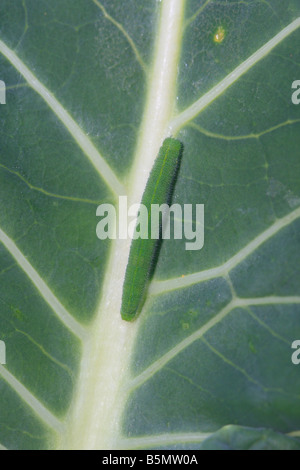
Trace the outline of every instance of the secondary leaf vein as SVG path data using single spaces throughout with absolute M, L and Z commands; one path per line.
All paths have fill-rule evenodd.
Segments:
M 6 234 L 0 227 L 0 240 L 15 260 L 20 267 L 35 286 L 45 300 L 65 326 L 73 332 L 78 337 L 83 341 L 86 337 L 86 332 L 82 326 L 76 321 L 60 302 L 37 272 L 10 238 Z
M 74 385 L 75 379 L 74 374 L 72 370 L 65 364 L 60 361 L 47 352 L 45 348 L 35 340 L 34 339 L 34 338 L 24 331 L 21 330 L 15 327 L 15 331 L 26 337 L 30 342 L 40 350 L 42 354 L 52 362 L 62 369 L 68 374 L 70 378 Z
M 118 449 L 123 450 L 153 448 L 151 447 L 163 446 L 161 447 L 168 446 L 186 443 L 201 443 L 205 440 L 211 436 L 211 433 L 187 433 L 177 434 L 163 434 L 148 436 L 138 437 L 127 439 L 123 439 L 118 441 Z
M 24 183 L 28 186 L 29 189 L 39 192 L 46 196 L 53 198 L 69 201 L 74 202 L 87 203 L 85 204 L 98 205 L 100 204 L 104 201 L 97 201 L 89 199 L 82 198 L 62 195 L 50 192 L 39 187 L 34 186 L 19 173 L 16 171 L 10 169 L 2 164 L 0 164 L 0 168 L 17 177 Z
M 163 281 L 153 281 L 150 287 L 149 292 L 154 295 L 157 295 L 169 291 L 190 286 L 194 284 L 209 280 L 215 278 L 225 276 L 233 269 L 237 266 L 268 240 L 279 232 L 284 228 L 291 224 L 300 217 L 300 208 L 294 209 L 294 211 L 280 219 L 277 219 L 274 224 L 255 238 L 235 255 L 223 264 L 215 268 L 203 271 L 185 275 L 186 276 Z
M 285 39 L 300 27 L 300 17 L 291 23 L 265 44 L 241 64 L 233 71 L 207 93 L 181 113 L 174 118 L 169 127 L 171 134 L 176 135 L 182 127 L 186 125 L 197 116 L 208 106 L 220 96 L 240 78 L 264 58 L 278 45 Z
M 105 18 L 111 22 L 124 36 L 130 45 L 136 57 L 136 58 L 142 69 L 145 74 L 147 73 L 147 68 L 134 42 L 128 33 L 121 24 L 117 21 L 110 15 L 108 13 L 104 6 L 97 0 L 92 0 L 102 12 Z
M 274 303 L 281 304 L 289 304 L 293 303 L 300 304 L 300 297 L 271 297 L 251 299 L 245 299 L 234 297 L 229 304 L 222 309 L 219 313 L 200 328 L 175 346 L 153 363 L 138 376 L 132 379 L 128 387 L 127 393 L 130 393 L 148 380 L 161 370 L 173 359 L 196 341 L 202 339 L 206 333 L 222 321 L 236 308 L 244 308 L 251 305 L 265 305 Z M 284 394 L 285 392 L 277 390 L 273 390 Z
M 43 99 L 69 132 L 78 145 L 106 183 L 116 195 L 121 195 L 126 193 L 125 189 L 118 179 L 115 174 L 88 137 L 67 111 L 54 96 L 38 79 L 21 60 L 14 51 L 7 46 L 1 39 L 0 42 L 0 52 L 5 57 L 25 79 L 33 90 Z
M 0 365 L 0 375 L 12 388 L 22 399 L 37 415 L 44 422 L 52 429 L 59 433 L 62 433 L 64 429 L 62 422 L 57 419 L 29 390 L 20 382 L 4 367 Z
M 253 139 L 258 139 L 263 136 L 273 132 L 284 127 L 294 125 L 292 124 L 300 123 L 300 119 L 288 120 L 263 131 L 257 133 L 253 133 L 246 135 L 240 135 L 234 136 L 218 134 L 205 129 L 199 125 L 192 122 L 187 125 L 199 131 L 200 133 L 212 138 L 224 140 L 229 141 L 235 141 Z

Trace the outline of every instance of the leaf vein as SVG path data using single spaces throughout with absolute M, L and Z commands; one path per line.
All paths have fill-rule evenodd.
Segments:
M 17 177 L 24 183 L 25 183 L 28 188 L 34 191 L 35 191 L 39 192 L 48 197 L 64 200 L 73 202 L 77 202 L 94 205 L 98 205 L 102 203 L 104 201 L 97 201 L 89 199 L 82 198 L 71 196 L 67 196 L 54 193 L 48 191 L 42 188 L 33 185 L 24 177 L 18 172 L 10 169 L 4 165 L 0 163 L 0 168 Z
M 37 272 L 10 238 L 6 234 L 0 227 L 0 240 L 8 251 L 16 261 L 17 263 L 40 293 L 44 300 L 45 300 L 65 326 L 69 329 L 78 337 L 83 341 L 86 337 L 86 332 L 84 329 L 63 306 Z
M 249 256 L 255 252 L 258 248 L 283 229 L 297 220 L 300 216 L 300 208 L 294 209 L 294 211 L 280 219 L 277 219 L 274 224 L 255 238 L 235 255 L 223 264 L 215 268 L 212 268 L 207 270 L 185 275 L 186 276 L 163 281 L 153 281 L 150 287 L 149 291 L 152 295 L 156 295 L 180 288 L 188 287 L 188 286 L 215 278 L 225 276 Z
M 13 50 L 12 50 L 0 39 L 0 52 L 15 68 L 25 79 L 33 90 L 46 102 L 49 107 L 55 114 L 65 127 L 89 160 L 93 165 L 103 179 L 113 192 L 118 195 L 125 194 L 125 188 L 120 182 L 115 174 L 88 137 L 67 111 L 54 96 L 37 78 L 22 61 Z
M 266 305 L 274 302 L 284 304 L 296 303 L 300 305 L 300 297 L 271 297 L 252 299 L 243 299 L 236 297 L 234 297 L 229 304 L 225 307 L 203 326 L 182 341 L 153 363 L 139 375 L 133 378 L 128 385 L 127 393 L 130 393 L 139 387 L 161 370 L 172 360 L 197 340 L 202 340 L 205 334 L 226 318 L 233 310 L 240 307 L 244 308 L 249 305 Z M 286 393 L 281 391 L 280 391 L 280 393 Z
M 146 436 L 124 439 L 118 441 L 118 447 L 122 450 L 152 448 L 152 447 L 161 446 L 173 445 L 185 443 L 201 443 L 205 440 L 211 436 L 211 433 L 187 433 L 177 434 L 162 434 L 150 436 Z
M 124 36 L 133 50 L 134 54 L 144 73 L 147 74 L 147 68 L 134 42 L 128 33 L 121 24 L 110 15 L 108 13 L 104 6 L 97 0 L 92 0 L 95 5 L 101 10 L 105 18 L 113 24 Z
M 0 375 L 12 388 L 21 398 L 37 415 L 44 422 L 52 429 L 59 433 L 62 433 L 64 429 L 63 423 L 56 418 L 27 388 L 20 382 L 4 367 L 0 365 Z
M 200 133 L 212 138 L 224 140 L 229 141 L 235 141 L 253 139 L 258 139 L 263 136 L 276 131 L 277 130 L 295 124 L 300 123 L 300 119 L 293 120 L 289 119 L 289 120 L 271 127 L 260 132 L 248 134 L 249 135 L 240 135 L 234 136 L 218 134 L 219 133 L 212 132 L 192 122 L 187 125 L 199 131 Z
M 194 103 L 174 118 L 169 127 L 171 134 L 175 136 L 182 127 L 186 125 L 197 116 L 208 106 L 218 98 L 240 78 L 259 62 L 263 59 L 278 45 L 285 39 L 300 27 L 300 17 L 299 17 L 291 23 L 265 44 L 241 64 L 208 92 Z

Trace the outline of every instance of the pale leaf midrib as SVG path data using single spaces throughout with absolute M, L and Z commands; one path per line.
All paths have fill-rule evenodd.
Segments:
M 76 393 L 68 421 L 70 433 L 60 447 L 70 449 L 114 449 L 118 443 L 121 421 L 125 405 L 123 388 L 128 379 L 128 373 L 134 341 L 138 328 L 139 322 L 129 323 L 122 320 L 120 314 L 120 307 L 122 295 L 122 289 L 130 245 L 129 241 L 116 240 L 112 249 L 106 278 L 104 284 L 101 302 L 93 327 L 93 334 L 90 343 L 85 345 L 80 376 Z M 130 184 L 130 203 L 140 201 L 150 171 L 160 145 L 167 132 L 167 126 L 173 113 L 176 96 L 176 84 L 183 17 L 184 1 L 172 0 L 163 0 L 161 12 L 160 25 L 153 62 L 153 67 L 149 77 L 147 100 L 139 134 L 132 177 Z
M 162 130 L 158 133 L 157 129 L 152 129 L 151 125 L 151 121 L 144 120 L 142 127 L 142 137 L 140 140 L 137 151 L 137 156 L 141 155 L 141 156 L 145 157 L 147 148 L 145 147 L 152 148 L 154 141 L 157 146 L 159 136 L 163 137 L 164 131 L 164 126 L 160 126 Z M 131 194 L 131 198 L 135 193 L 136 197 L 138 195 L 137 199 L 140 200 L 140 195 L 142 192 L 143 184 L 146 180 L 144 173 L 140 171 L 142 169 L 137 164 L 133 173 L 136 177 L 136 175 L 143 175 L 142 182 L 136 182 L 136 187 L 134 181 L 133 188 Z M 213 326 L 220 321 L 236 306 L 238 306 L 237 300 L 235 299 L 225 308 L 212 320 L 211 324 L 205 326 L 206 330 Z M 119 418 L 126 400 L 126 393 L 124 393 L 124 388 L 121 387 L 122 399 L 120 395 L 120 392 L 116 391 L 116 398 L 118 397 L 122 400 L 123 406 L 118 405 L 119 408 L 117 413 Z M 139 383 L 135 382 L 134 381 L 130 383 L 130 388 L 128 392 L 132 391 L 134 387 L 139 385 L 143 382 L 148 379 L 151 374 L 149 374 L 146 376 L 137 378 L 139 381 Z M 101 437 L 102 442 L 110 442 L 106 439 L 100 433 L 99 437 L 94 437 L 91 443 L 92 447 L 96 446 L 99 440 L 100 435 Z M 100 322 L 96 330 L 100 332 L 100 327 L 105 326 L 105 322 Z M 107 299 L 103 299 L 102 304 L 105 311 L 105 306 L 108 301 Z M 126 338 L 121 335 L 120 341 L 126 343 Z M 118 329 L 117 322 L 114 326 L 115 332 L 117 333 Z M 84 379 L 79 382 L 86 384 L 84 385 L 88 387 L 88 386 Z M 150 169 L 152 164 L 148 164 L 146 171 L 146 175 L 148 172 L 148 165 Z M 129 359 L 130 355 L 126 349 L 124 349 Z M 152 119 L 152 127 L 154 122 L 159 121 L 156 119 Z M 165 364 L 171 357 L 167 359 L 164 355 Z M 94 425 L 97 423 L 98 419 L 96 415 Z M 160 362 L 159 366 L 161 366 L 156 370 L 160 369 L 163 364 Z M 74 416 L 78 417 L 78 413 L 74 412 Z M 116 418 L 112 418 L 112 416 L 110 416 L 113 423 Z M 123 361 L 119 367 L 124 367 Z M 101 341 L 101 337 L 99 334 L 98 340 Z M 122 383 L 123 380 L 120 375 L 120 380 Z M 116 342 L 118 343 L 118 340 L 115 335 Z M 145 150 L 144 155 L 141 149 Z M 82 379 L 86 378 L 83 374 Z M 204 334 L 204 328 L 201 334 Z M 126 383 L 126 378 L 123 382 Z M 110 372 L 112 375 L 113 373 L 111 370 Z M 143 163 L 142 159 L 140 163 Z M 115 253 L 115 257 L 118 255 Z M 145 371 L 149 373 L 149 370 Z M 153 369 L 151 372 L 155 372 Z M 116 414 L 112 415 L 116 417 Z M 98 388 L 100 392 L 100 388 L 98 387 Z M 131 328 L 131 325 L 128 326 Z M 127 336 L 130 337 L 130 334 Z

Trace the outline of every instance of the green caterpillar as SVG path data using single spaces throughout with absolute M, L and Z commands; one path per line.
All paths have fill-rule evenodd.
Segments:
M 130 250 L 129 258 L 124 281 L 121 314 L 122 318 L 127 321 L 133 321 L 140 311 L 143 305 L 145 298 L 150 277 L 152 273 L 154 260 L 157 253 L 158 243 L 158 239 L 151 239 L 151 208 L 153 204 L 168 204 L 171 198 L 175 180 L 181 159 L 183 149 L 183 145 L 179 140 L 172 138 L 166 138 L 161 147 L 150 174 L 141 202 L 147 209 L 148 215 L 148 229 L 147 238 L 133 238 Z

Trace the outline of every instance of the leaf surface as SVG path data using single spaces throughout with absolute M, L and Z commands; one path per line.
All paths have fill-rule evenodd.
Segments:
M 6 105 L 1 105 L 0 184 L 0 340 L 6 342 L 6 365 L 0 365 L 0 449 L 76 449 L 163 448 L 167 449 L 244 448 L 297 448 L 300 425 L 300 371 L 291 361 L 293 341 L 300 339 L 300 159 L 300 107 L 292 104 L 292 82 L 300 78 L 300 10 L 298 0 L 247 1 L 179 0 L 111 2 L 107 0 L 40 0 L 1 0 L 0 77 L 6 84 Z M 96 208 L 103 203 L 118 205 L 119 195 L 128 195 L 130 203 L 139 202 L 161 141 L 171 133 L 184 144 L 184 154 L 173 197 L 175 204 L 205 204 L 205 246 L 199 251 L 186 251 L 185 240 L 164 240 L 145 306 L 137 322 L 128 324 L 120 319 L 120 305 L 130 240 L 99 241 L 96 236 Z

